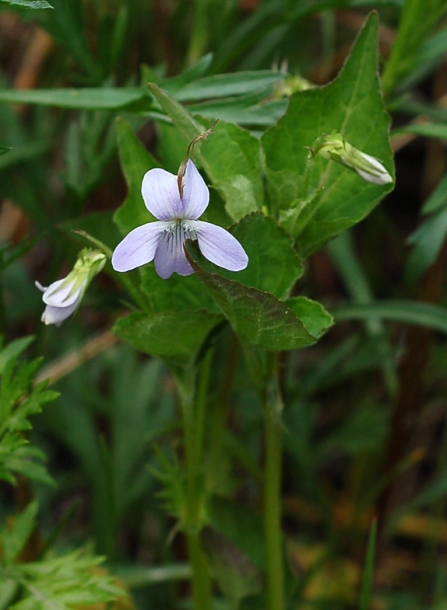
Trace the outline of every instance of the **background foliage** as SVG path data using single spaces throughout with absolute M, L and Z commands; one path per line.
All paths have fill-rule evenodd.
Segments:
M 275 514 L 262 490 L 269 459 L 262 439 L 263 399 L 284 403 L 282 421 L 271 419 L 269 429 L 283 437 L 281 515 L 287 608 L 442 609 L 446 604 L 445 512 L 447 495 L 445 422 L 447 309 L 445 284 L 447 93 L 446 89 L 446 0 L 271 0 L 146 2 L 142 0 L 0 0 L 0 238 L 1 242 L 0 355 L 0 609 L 94 608 L 183 608 L 191 601 L 190 530 L 197 529 L 213 575 L 213 608 L 263 608 L 271 551 L 263 542 L 263 516 Z M 236 275 L 207 263 L 193 243 L 186 246 L 195 275 L 162 282 L 150 265 L 119 278 L 109 266 L 95 279 L 76 315 L 57 329 L 38 322 L 44 308 L 34 280 L 46 286 L 67 274 L 87 239 L 71 229 L 82 229 L 112 249 L 128 231 L 151 220 L 139 195 L 142 175 L 155 166 L 176 173 L 189 142 L 216 120 L 214 133 L 195 147 L 194 158 L 211 188 L 211 202 L 203 219 L 229 228 L 250 255 L 250 267 Z M 319 135 L 336 130 L 361 151 L 380 158 L 396 185 L 372 185 L 341 165 L 318 157 L 309 165 L 309 149 Z M 203 405 L 202 419 L 188 420 L 184 408 L 192 372 L 197 372 L 198 403 Z M 194 516 L 188 503 L 191 481 L 184 463 L 189 443 L 196 469 Z M 274 384 L 264 382 L 273 362 L 280 372 Z

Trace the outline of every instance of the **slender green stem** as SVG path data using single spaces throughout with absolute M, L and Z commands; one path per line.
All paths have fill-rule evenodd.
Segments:
M 244 352 L 248 368 L 253 382 L 262 400 L 264 417 L 264 438 L 265 452 L 263 500 L 264 508 L 264 531 L 267 574 L 267 610 L 284 610 L 285 606 L 284 583 L 284 570 L 283 549 L 281 525 L 281 486 L 282 464 L 282 422 L 281 417 L 283 405 L 278 383 L 279 363 L 279 353 L 250 347 L 244 345 Z
M 194 610 L 211 610 L 212 606 L 212 601 L 211 580 L 206 556 L 201 547 L 199 532 L 195 533 L 191 533 L 187 535 L 188 553 L 192 571 L 192 592 L 193 606 Z
M 203 520 L 203 503 L 204 499 L 203 478 L 203 436 L 207 389 L 211 362 L 211 354 L 207 354 L 203 362 L 199 384 L 196 393 L 196 376 L 193 368 L 187 371 L 183 378 L 183 382 L 179 384 L 183 413 L 183 421 L 186 485 L 186 521 L 185 526 L 187 534 L 188 553 L 192 571 L 192 586 L 193 608 L 199 610 L 211 610 L 212 604 L 212 597 L 211 580 L 206 557 L 201 547 L 200 538 L 200 532 Z
M 285 602 L 284 597 L 284 578 L 283 551 L 281 525 L 281 482 L 282 460 L 282 439 L 281 416 L 282 404 L 276 381 L 266 394 L 264 409 L 265 461 L 264 484 L 264 529 L 266 548 L 267 574 L 267 610 L 283 610 Z
M 148 305 L 139 289 L 137 288 L 132 279 L 127 273 L 119 273 L 119 279 L 124 286 L 128 291 L 131 296 L 140 308 L 144 311 L 148 311 Z

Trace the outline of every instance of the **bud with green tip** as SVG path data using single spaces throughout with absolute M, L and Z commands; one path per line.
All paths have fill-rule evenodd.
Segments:
M 72 271 L 63 279 L 56 281 L 46 288 L 36 281 L 36 285 L 43 293 L 42 299 L 46 307 L 41 319 L 46 325 L 53 324 L 59 325 L 77 309 L 88 286 L 94 277 L 101 271 L 105 264 L 107 257 L 104 253 L 98 250 L 93 250 L 86 248 L 79 252 L 77 260 Z
M 378 159 L 359 150 L 346 141 L 338 132 L 332 132 L 330 135 L 324 134 L 318 138 L 311 149 L 313 154 L 319 154 L 325 158 L 338 162 L 355 171 L 366 181 L 378 185 L 384 185 L 392 182 L 392 177 Z

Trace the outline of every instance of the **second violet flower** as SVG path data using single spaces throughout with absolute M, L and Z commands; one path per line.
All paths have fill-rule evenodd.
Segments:
M 198 240 L 199 249 L 207 259 L 217 265 L 231 271 L 239 271 L 245 269 L 248 263 L 248 257 L 240 243 L 227 231 L 221 227 L 198 219 L 203 213 L 209 204 L 209 190 L 193 162 L 188 159 L 185 169 L 176 176 L 162 169 L 157 168 L 149 171 L 144 176 L 141 190 L 144 203 L 151 214 L 159 220 L 142 225 L 131 231 L 117 246 L 112 257 L 112 266 L 116 271 L 124 272 L 154 261 L 156 271 L 161 278 L 167 279 L 175 272 L 183 276 L 192 274 L 193 270 L 186 257 L 183 246 L 186 239 Z

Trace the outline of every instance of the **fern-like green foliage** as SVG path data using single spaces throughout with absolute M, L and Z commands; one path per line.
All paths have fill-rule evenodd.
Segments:
M 19 474 L 35 481 L 52 484 L 52 480 L 42 462 L 45 456 L 39 449 L 31 446 L 23 433 L 32 428 L 29 420 L 30 416 L 41 412 L 42 405 L 55 399 L 59 394 L 46 389 L 46 380 L 33 388 L 33 378 L 42 360 L 36 359 L 27 363 L 18 362 L 19 356 L 33 340 L 32 336 L 14 341 L 0 351 L 0 478 L 12 484 L 16 483 L 16 475 Z
M 102 557 L 96 557 L 84 550 L 79 550 L 57 557 L 51 550 L 36 562 L 20 562 L 20 555 L 36 525 L 37 503 L 32 501 L 21 514 L 10 520 L 11 525 L 0 530 L 0 610 L 68 610 L 76 606 L 110 602 L 123 593 L 113 583 L 113 579 L 97 568 L 102 561 Z
M 104 560 L 83 549 L 57 556 L 51 547 L 33 561 L 22 561 L 30 537 L 37 527 L 38 502 L 31 502 L 20 515 L 10 516 L 0 528 L 0 610 L 68 610 L 80 605 L 87 605 L 111 602 L 123 593 L 113 583 L 113 579 L 97 567 Z M 32 340 L 32 336 L 12 342 L 4 348 L 0 342 L 0 478 L 12 484 L 16 484 L 17 474 L 43 483 L 53 483 L 42 462 L 45 456 L 40 450 L 30 445 L 24 433 L 31 428 L 29 417 L 40 412 L 42 405 L 55 399 L 58 394 L 46 389 L 47 381 L 33 386 L 34 376 L 40 364 L 40 358 L 29 362 L 18 362 L 21 355 Z

